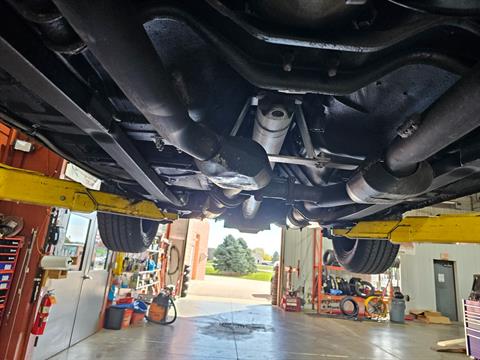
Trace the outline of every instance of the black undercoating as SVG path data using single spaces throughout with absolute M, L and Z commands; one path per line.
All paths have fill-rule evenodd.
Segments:
M 184 10 L 247 57 L 253 63 L 281 71 L 287 60 L 293 58 L 291 71 L 284 71 L 286 77 L 307 71 L 320 78 L 328 77 L 330 72 L 352 74 L 384 59 L 399 57 L 406 52 L 426 52 L 447 54 L 464 66 L 457 71 L 449 71 L 444 67 L 426 63 L 407 63 L 349 94 L 333 95 L 309 92 L 300 94 L 279 92 L 286 99 L 301 98 L 314 149 L 319 153 L 345 155 L 358 159 L 364 164 L 381 159 L 388 146 L 397 136 L 397 128 L 413 115 L 422 113 L 453 85 L 480 57 L 479 34 L 454 27 L 442 27 L 416 35 L 398 44 L 373 52 L 340 51 L 272 44 L 253 37 L 218 14 L 203 1 L 149 2 L 137 2 L 139 14 L 154 13 L 155 7 L 170 6 Z M 63 84 L 79 99 L 97 98 L 111 113 L 110 121 L 125 132 L 151 167 L 174 192 L 188 198 L 188 206 L 177 209 L 168 204 L 158 204 L 163 208 L 180 211 L 182 216 L 201 217 L 204 204 L 213 185 L 198 169 L 190 156 L 163 142 L 153 128 L 123 94 L 95 58 L 65 24 L 57 26 L 58 43 L 54 47 L 48 37 L 51 32 L 24 17 L 6 1 L 0 1 L 0 32 L 2 37 L 50 78 L 54 83 Z M 180 97 L 186 105 L 191 118 L 222 135 L 228 135 L 245 103 L 250 97 L 278 93 L 267 86 L 259 87 L 245 79 L 211 42 L 182 19 L 175 19 L 170 10 L 169 16 L 150 17 L 144 26 Z M 116 164 L 91 137 L 5 71 L 0 62 L 0 118 L 49 144 L 64 156 L 107 182 L 115 183 L 122 191 L 147 198 L 151 198 L 132 178 L 130 174 Z M 360 218 L 382 218 L 397 217 L 404 211 L 480 191 L 480 165 L 476 159 L 480 157 L 480 148 L 476 145 L 480 133 L 475 131 L 433 157 L 430 162 L 438 175 L 453 171 L 449 182 L 414 199 L 388 206 L 365 207 L 368 211 L 361 214 Z M 227 209 L 221 216 L 228 225 L 251 231 L 266 228 L 272 223 L 282 224 L 296 199 L 265 199 L 256 218 L 249 221 L 242 218 L 241 207 Z M 275 167 L 275 175 L 302 184 L 322 187 L 346 182 L 359 170 L 343 170 L 280 164 Z M 347 36 L 369 36 L 369 31 L 394 29 L 404 23 L 427 15 L 385 4 L 376 5 L 376 20 L 367 28 L 356 29 L 342 16 L 338 31 Z M 263 11 L 244 15 L 249 21 L 268 30 L 312 38 L 318 35 L 318 30 L 279 23 L 275 16 L 262 22 Z M 285 155 L 306 156 L 297 126 L 292 125 L 281 152 Z M 236 136 L 251 138 L 255 109 L 252 105 Z M 352 222 L 358 219 L 354 213 L 349 216 L 334 217 L 326 223 Z M 228 5 L 239 13 L 246 8 L 238 1 Z M 466 153 L 469 158 L 468 167 L 464 159 Z M 478 25 L 477 19 L 468 19 L 474 24 Z M 354 16 L 367 16 L 363 12 Z

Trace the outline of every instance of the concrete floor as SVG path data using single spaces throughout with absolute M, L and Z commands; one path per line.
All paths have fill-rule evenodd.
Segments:
M 287 313 L 267 305 L 256 304 L 249 300 L 229 300 L 225 298 L 213 298 L 197 296 L 190 296 L 178 301 L 180 316 L 175 324 L 168 326 L 146 324 L 120 331 L 104 330 L 51 359 L 58 360 L 97 359 L 130 359 L 134 360 L 153 359 L 207 359 L 211 360 L 230 359 L 293 359 L 297 360 L 326 359 L 466 359 L 465 355 L 437 353 L 429 349 L 439 340 L 458 338 L 463 336 L 463 329 L 455 325 L 427 325 L 412 323 L 402 325 L 386 323 L 362 322 L 324 318 L 298 313 Z
M 250 300 L 266 304 L 270 303 L 270 287 L 271 285 L 269 281 L 260 281 L 220 276 L 210 276 L 206 275 L 204 280 L 191 280 L 188 293 L 192 295 L 205 296 L 211 296 L 213 293 L 214 297 L 233 299 L 241 299 Z

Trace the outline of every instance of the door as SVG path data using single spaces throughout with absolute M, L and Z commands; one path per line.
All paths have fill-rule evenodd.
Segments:
M 66 279 L 56 280 L 50 280 L 49 289 L 54 289 L 57 303 L 52 307 L 44 335 L 40 336 L 33 354 L 33 359 L 46 359 L 66 349 L 72 345 L 96 332 L 100 313 L 103 302 L 108 276 L 107 266 L 110 255 L 97 235 L 96 214 L 89 214 L 70 213 L 65 218 L 65 236 L 56 246 L 54 254 L 60 256 L 70 256 L 74 261 L 72 268 L 69 272 Z
M 87 270 L 85 274 L 81 289 L 79 302 L 78 303 L 73 330 L 70 343 L 71 346 L 93 334 L 99 329 L 99 321 L 107 288 L 108 275 L 109 273 L 108 264 L 110 264 L 110 253 L 103 243 L 97 230 L 95 233 L 93 250 Z
M 75 320 L 75 315 L 79 300 L 85 270 L 87 266 L 87 261 L 89 241 L 92 225 L 92 218 L 82 214 L 72 213 L 68 212 L 61 221 L 61 225 L 66 229 L 64 238 L 60 239 L 55 248 L 54 255 L 61 256 L 71 256 L 74 263 L 71 270 L 69 271 L 66 279 L 54 280 L 50 280 L 49 290 L 53 289 L 57 302 L 51 309 L 46 329 L 44 334 L 38 338 L 38 342 L 33 354 L 35 359 L 45 359 L 69 347 Z
M 436 298 L 437 310 L 447 317 L 452 321 L 458 321 L 457 302 L 455 279 L 454 262 L 441 260 L 434 260 L 435 291 Z

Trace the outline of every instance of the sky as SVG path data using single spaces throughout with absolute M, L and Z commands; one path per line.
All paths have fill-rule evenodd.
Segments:
M 230 234 L 237 238 L 242 237 L 247 243 L 249 248 L 252 249 L 259 247 L 264 249 L 268 254 L 272 255 L 274 251 L 278 251 L 280 254 L 281 232 L 281 228 L 271 224 L 271 230 L 263 231 L 256 234 L 242 233 L 235 229 L 225 228 L 224 227 L 223 221 L 218 221 L 210 220 L 210 232 L 208 246 L 214 248 L 221 244 L 226 236 Z

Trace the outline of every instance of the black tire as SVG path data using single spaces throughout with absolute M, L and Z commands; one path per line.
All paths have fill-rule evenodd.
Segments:
M 365 298 L 366 298 L 375 294 L 375 289 L 371 283 L 367 281 L 361 280 L 362 281 L 357 281 L 355 284 L 355 294 L 360 297 Z M 366 292 L 365 289 L 369 289 Z
M 189 287 L 189 283 L 188 282 L 184 282 L 182 285 L 181 291 L 179 296 L 183 298 L 187 296 Z
M 358 304 L 353 297 L 348 296 L 343 298 L 340 302 L 339 306 L 341 311 L 343 315 L 350 318 L 354 318 L 358 316 L 359 312 L 359 306 Z M 351 303 L 353 306 L 353 311 L 348 311 L 346 307 L 347 303 Z
M 351 277 L 349 281 L 349 286 L 350 294 L 353 295 L 355 294 L 355 287 L 357 282 L 361 281 L 361 279 L 356 277 Z
M 116 251 L 134 253 L 138 253 L 146 251 L 153 241 L 157 233 L 158 229 L 159 223 L 155 221 L 103 213 L 98 213 L 97 216 L 99 233 L 102 240 L 106 247 L 111 250 Z
M 330 249 L 329 249 L 325 251 L 323 255 L 323 264 L 326 265 L 333 265 L 337 262 L 334 251 Z
M 399 245 L 393 244 L 387 240 L 375 240 L 351 239 L 344 237 L 337 237 L 333 239 L 333 245 L 336 257 L 339 263 L 346 269 L 354 273 L 375 274 L 382 273 L 389 269 L 395 260 L 399 250 Z

